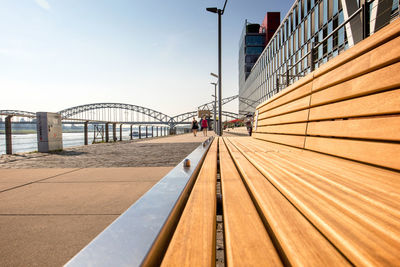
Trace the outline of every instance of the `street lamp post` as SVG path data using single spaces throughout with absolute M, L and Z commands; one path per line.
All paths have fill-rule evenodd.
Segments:
M 227 2 L 227 0 L 225 0 L 224 6 L 222 10 L 215 7 L 210 8 L 206 8 L 207 11 L 218 14 L 218 83 L 219 87 L 218 94 L 218 107 L 219 105 L 218 116 L 219 120 L 218 121 L 218 135 L 222 137 L 222 75 L 221 70 L 222 72 L 221 59 L 221 16 L 223 15 Z
M 217 83 L 215 83 L 211 82 L 212 85 L 213 83 L 215 90 L 215 92 L 213 96 L 214 96 L 214 130 L 217 134 L 218 133 L 217 130 L 216 114 L 216 106 L 217 96 L 216 96 L 217 94 L 216 93 Z

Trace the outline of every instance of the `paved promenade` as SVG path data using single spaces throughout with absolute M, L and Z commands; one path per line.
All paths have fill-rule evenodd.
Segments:
M 61 153 L 53 154 L 29 153 L 16 156 L 0 156 L 0 266 L 61 266 L 81 249 L 130 206 L 202 142 L 207 139 L 200 134 L 196 137 L 190 134 L 129 142 L 121 142 L 110 144 L 101 144 L 67 149 Z

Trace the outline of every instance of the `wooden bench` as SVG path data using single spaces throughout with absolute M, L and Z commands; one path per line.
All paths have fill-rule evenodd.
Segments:
M 226 264 L 242 266 L 265 265 L 343 266 L 348 265 L 395 265 L 400 263 L 400 49 L 400 20 L 334 59 L 257 108 L 258 112 L 253 138 L 243 137 L 220 138 L 212 143 L 218 142 L 219 169 L 221 177 Z M 188 265 L 214 265 L 215 237 L 203 229 L 205 218 L 209 218 L 208 224 L 215 228 L 215 218 L 210 218 L 208 211 L 216 212 L 214 203 L 207 207 L 203 199 L 192 197 L 186 206 L 163 261 L 164 266 Z M 215 188 L 216 174 L 214 167 L 212 182 L 207 190 L 195 187 L 193 193 L 203 195 Z M 199 176 L 199 187 L 204 185 Z M 209 246 L 204 246 L 207 239 Z
M 392 266 L 400 264 L 400 20 L 398 20 L 327 63 L 259 106 L 252 137 L 231 137 L 217 138 L 199 148 L 191 169 L 178 166 L 138 202 L 66 265 L 70 266 L 93 265 L 107 266 L 111 265 L 174 266 L 215 266 L 216 244 L 216 210 L 217 204 L 216 187 L 220 178 L 222 198 L 225 262 L 227 266 L 287 265 L 300 266 L 344 266 L 348 265 L 373 266 Z M 154 223 L 153 217 L 162 218 L 161 222 Z M 154 205 L 162 205 L 162 209 L 152 209 Z M 151 233 L 151 238 L 141 233 L 147 231 Z M 167 196 L 173 190 L 173 201 Z M 168 181 L 174 181 L 173 187 Z

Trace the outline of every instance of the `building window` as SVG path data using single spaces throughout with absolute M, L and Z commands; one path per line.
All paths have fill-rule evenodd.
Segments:
M 264 45 L 265 40 L 265 36 L 261 35 L 251 36 L 253 35 L 249 35 L 247 36 L 246 37 L 246 45 L 262 45 L 260 46 Z
M 262 53 L 263 49 L 263 47 L 246 47 L 246 54 L 249 55 L 258 55 Z

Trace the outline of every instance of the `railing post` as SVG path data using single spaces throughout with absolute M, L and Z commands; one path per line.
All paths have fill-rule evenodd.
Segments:
M 85 121 L 84 124 L 84 145 L 88 145 L 88 121 Z
M 113 123 L 113 141 L 116 142 L 117 141 L 116 132 L 116 123 Z
M 107 123 L 109 122 L 105 123 L 105 130 L 106 138 L 105 138 L 107 143 L 108 141 L 109 143 L 109 123 Z
M 120 124 L 120 141 L 122 141 L 122 128 L 123 124 Z
M 310 58 L 310 68 L 311 72 L 315 70 L 315 46 L 314 42 L 311 43 Z
M 130 140 L 133 140 L 133 125 L 130 125 Z
M 361 15 L 362 31 L 362 38 L 364 39 L 368 37 L 368 12 L 367 3 L 363 3 L 361 7 L 362 7 Z
M 152 138 L 156 137 L 154 135 L 154 126 L 151 127 L 152 131 Z
M 5 118 L 5 122 L 6 146 L 6 154 L 12 155 L 12 125 L 11 120 L 12 116 L 8 116 Z
M 146 140 L 148 137 L 148 125 L 146 125 Z
M 141 139 L 141 125 L 139 125 L 139 139 Z

